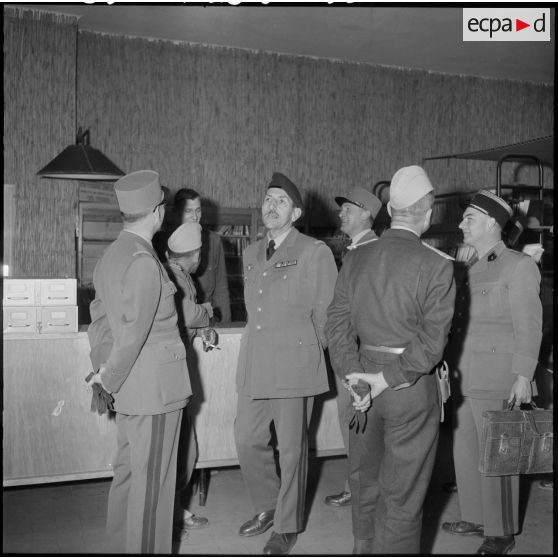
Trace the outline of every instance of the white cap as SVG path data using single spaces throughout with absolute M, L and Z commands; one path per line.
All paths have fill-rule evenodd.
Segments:
M 428 177 L 423 169 L 413 164 L 412 166 L 404 167 L 400 169 L 394 174 L 390 184 L 390 197 L 387 206 L 390 216 L 392 209 L 404 209 L 410 206 L 434 189 Z
M 192 223 L 185 223 L 178 227 L 170 237 L 168 241 L 168 249 L 176 254 L 180 254 L 193 251 L 201 247 L 201 227 L 199 223 Z

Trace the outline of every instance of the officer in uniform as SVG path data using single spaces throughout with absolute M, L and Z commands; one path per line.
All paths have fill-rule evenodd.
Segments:
M 346 247 L 347 254 L 354 251 L 358 253 L 357 248 L 375 241 L 378 237 L 372 229 L 373 223 L 382 206 L 381 201 L 374 195 L 362 187 L 355 187 L 345 196 L 339 196 L 334 199 L 340 207 L 339 216 L 341 223 L 340 230 L 350 238 L 350 244 Z M 337 401 L 339 421 L 345 449 L 349 452 L 349 425 L 354 413 L 351 394 L 343 385 L 340 377 L 335 375 L 337 387 Z M 341 493 L 325 496 L 325 504 L 336 507 L 351 505 L 351 495 L 348 474 L 344 489 Z
M 461 516 L 461 521 L 444 523 L 442 527 L 447 532 L 458 535 L 484 535 L 484 541 L 477 551 L 478 555 L 504 555 L 515 546 L 514 536 L 518 531 L 518 476 L 486 477 L 478 471 L 483 411 L 505 409 L 512 402 L 516 405 L 531 402 L 531 384 L 537 364 L 542 334 L 542 307 L 539 295 L 541 275 L 533 258 L 505 247 L 501 239 L 502 230 L 512 214 L 512 209 L 503 199 L 488 191 L 482 190 L 475 195 L 466 209 L 459 227 L 463 231 L 465 244 L 475 247 L 476 255 L 469 264 L 464 282 L 459 289 L 447 356 L 455 386 L 453 392 L 461 391 L 463 398 L 451 397 L 457 419 L 454 437 L 454 460 Z
M 195 286 L 190 274 L 195 272 L 199 265 L 202 242 L 201 237 L 201 226 L 194 222 L 188 222 L 179 226 L 168 239 L 165 267 L 169 276 L 177 288 L 175 295 L 178 317 L 178 323 L 182 338 L 187 348 L 191 347 L 194 338 L 197 332 L 210 338 L 215 344 L 216 336 L 215 331 L 208 327 L 213 316 L 213 309 L 209 302 L 197 304 L 197 295 Z M 178 472 L 176 513 L 175 530 L 204 528 L 210 523 L 206 517 L 195 515 L 186 508 L 182 509 L 181 501 L 185 496 L 187 486 L 191 479 L 198 455 L 197 441 L 193 418 L 190 413 L 191 405 L 189 405 L 183 416 L 178 458 Z
M 438 437 L 440 412 L 436 377 L 431 372 L 442 356 L 454 309 L 455 289 L 452 264 L 447 256 L 421 243 L 420 235 L 429 228 L 434 200 L 433 188 L 424 170 L 416 165 L 399 169 L 392 178 L 388 208 L 392 217 L 391 226 L 378 240 L 358 248 L 358 254 L 349 254 L 341 267 L 333 300 L 329 308 L 326 330 L 331 361 L 336 374 L 346 378 L 351 386 L 363 381 L 370 385 L 370 392 L 365 394 L 359 390 L 354 404 L 359 419 L 358 426 L 350 430 L 349 456 L 355 554 L 419 554 L 423 503 L 434 465 Z
M 164 216 L 164 197 L 156 171 L 144 170 L 131 173 L 118 180 L 114 186 L 124 225 L 117 239 L 109 246 L 96 266 L 93 279 L 96 296 L 90 307 L 92 321 L 88 330 L 93 368 L 98 372 L 89 380 L 100 384 L 113 395 L 117 430 L 117 450 L 113 465 L 114 475 L 109 494 L 107 521 L 108 548 L 110 553 L 167 554 L 171 552 L 178 435 L 182 412 L 191 394 L 184 345 L 179 334 L 174 298 L 175 288 L 155 253 L 151 243 L 152 236 L 161 226 Z
M 274 172 L 263 202 L 262 217 L 267 233 L 264 238 L 249 246 L 244 252 L 245 302 L 249 319 L 242 336 L 237 369 L 238 407 L 234 430 L 237 452 L 243 476 L 257 515 L 242 525 L 240 536 L 253 536 L 264 532 L 273 524 L 275 529 L 264 548 L 266 555 L 289 554 L 303 525 L 307 470 L 308 444 L 307 430 L 311 415 L 314 396 L 329 391 L 328 380 L 323 350 L 325 346 L 324 328 L 327 308 L 332 298 L 337 270 L 331 250 L 323 243 L 298 232 L 292 225 L 303 212 L 302 198 L 296 186 L 283 174 Z M 281 479 L 277 477 L 271 438 L 270 426 L 273 421 L 277 438 Z

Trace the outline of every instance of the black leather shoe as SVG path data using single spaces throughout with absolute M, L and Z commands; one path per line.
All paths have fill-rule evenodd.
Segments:
M 352 552 L 353 555 L 371 555 L 373 546 L 373 539 L 359 539 L 355 537 L 354 540 L 354 544 Z
M 272 532 L 270 539 L 268 541 L 264 547 L 263 552 L 264 555 L 288 555 L 295 544 L 297 540 L 297 533 L 280 533 Z
M 476 535 L 483 536 L 484 534 L 483 525 L 473 523 L 464 521 L 459 521 L 457 522 L 446 522 L 442 524 L 442 529 L 447 532 L 451 534 L 464 535 Z
M 339 494 L 330 495 L 325 497 L 324 502 L 328 505 L 338 507 L 346 506 L 351 504 L 351 492 L 344 491 Z
M 477 555 L 487 556 L 504 555 L 510 552 L 515 547 L 514 535 L 509 536 L 491 537 L 486 537 L 483 543 L 477 551 Z
M 256 515 L 250 520 L 244 523 L 240 528 L 239 535 L 248 537 L 262 534 L 273 525 L 274 514 L 275 510 L 270 510 Z

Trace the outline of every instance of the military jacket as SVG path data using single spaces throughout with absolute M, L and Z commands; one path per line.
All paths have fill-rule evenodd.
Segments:
M 459 288 L 447 356 L 455 379 L 460 380 L 463 395 L 484 399 L 507 399 L 518 374 L 532 379 L 537 365 L 542 335 L 542 306 L 540 298 L 540 273 L 534 260 L 525 254 L 506 248 L 503 242 L 499 242 L 495 247 L 465 271 L 464 279 Z
M 324 330 L 327 308 L 331 300 L 337 274 L 337 270 L 331 250 L 322 242 L 302 234 L 293 228 L 270 259 L 266 261 L 266 237 L 246 248 L 243 259 L 245 303 L 249 319 L 242 335 L 237 372 L 237 390 L 253 398 L 281 398 L 311 396 L 328 391 L 329 387 L 323 349 L 326 344 Z
M 124 230 L 107 249 L 95 267 L 93 279 L 96 295 L 90 307 L 92 321 L 88 329 L 91 351 L 91 360 L 95 371 L 103 364 L 106 368 L 101 377 L 104 386 L 113 393 L 115 410 L 123 414 L 151 415 L 174 411 L 184 407 L 191 393 L 184 345 L 179 334 L 174 296 L 176 289 L 149 243 L 138 235 Z
M 209 326 L 209 313 L 205 307 L 196 303 L 196 289 L 193 281 L 189 273 L 185 272 L 182 268 L 171 261 L 165 264 L 167 272 L 177 289 L 175 295 L 175 299 L 178 316 L 178 323 L 182 338 L 190 343 L 195 335 L 197 329 Z
M 455 294 L 452 263 L 439 253 L 422 244 L 418 236 L 409 231 L 401 229 L 388 229 L 379 239 L 362 246 L 347 255 L 340 270 L 332 303 L 328 309 L 326 331 L 331 361 L 336 374 L 342 377 L 353 372 L 382 372 L 389 386 L 394 387 L 415 382 L 422 374 L 428 374 L 441 359 L 453 315 Z M 373 365 L 362 357 L 361 345 L 381 346 L 406 350 L 382 365 Z
M 200 302 L 210 302 L 214 310 L 216 320 L 222 323 L 226 323 L 231 321 L 231 317 L 230 300 L 224 251 L 222 241 L 220 236 L 214 232 L 206 229 L 202 229 L 202 244 L 200 265 L 193 277 L 196 287 L 197 295 Z

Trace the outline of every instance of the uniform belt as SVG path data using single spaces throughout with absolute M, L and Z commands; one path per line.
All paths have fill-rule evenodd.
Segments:
M 360 348 L 365 350 L 395 354 L 402 354 L 405 349 L 396 347 L 378 346 L 369 345 L 365 344 L 361 344 Z

